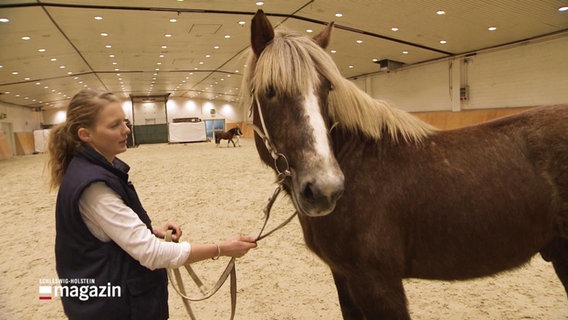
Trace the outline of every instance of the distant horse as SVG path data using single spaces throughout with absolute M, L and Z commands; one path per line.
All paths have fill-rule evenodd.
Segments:
M 231 129 L 225 132 L 221 131 L 216 131 L 214 132 L 216 145 L 219 146 L 221 140 L 224 139 L 228 140 L 227 144 L 227 148 L 232 141 L 234 147 L 236 147 L 236 142 L 232 139 L 235 138 L 236 139 L 239 146 L 240 148 L 240 136 L 243 134 L 238 126 L 236 127 Z
M 265 15 L 260 10 L 252 20 L 252 49 L 243 83 L 252 100 L 253 123 L 262 129 L 270 144 L 255 134 L 256 146 L 261 159 L 278 172 L 290 168 L 284 186 L 298 212 L 306 243 L 331 269 L 337 289 L 343 317 L 347 319 L 410 319 L 402 279 L 410 277 L 443 280 L 457 280 L 487 276 L 522 265 L 538 253 L 551 262 L 564 287 L 568 289 L 568 118 L 568 106 L 541 108 L 483 124 L 457 130 L 439 131 L 409 114 L 382 101 L 374 100 L 341 75 L 331 58 L 323 49 L 328 45 L 332 24 L 312 39 L 295 33 L 279 30 L 275 32 Z

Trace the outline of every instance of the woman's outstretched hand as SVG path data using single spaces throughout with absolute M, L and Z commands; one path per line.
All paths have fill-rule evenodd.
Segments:
M 221 256 L 227 256 L 232 257 L 239 258 L 243 256 L 251 249 L 257 247 L 256 240 L 253 236 L 237 236 L 236 237 L 230 238 L 219 243 L 220 253 Z

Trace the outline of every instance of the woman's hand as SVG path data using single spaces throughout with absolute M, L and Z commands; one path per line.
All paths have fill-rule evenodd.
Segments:
M 236 237 L 230 238 L 219 243 L 220 253 L 222 256 L 226 256 L 238 258 L 244 256 L 250 249 L 258 247 L 253 236 L 238 236 Z
M 172 241 L 177 243 L 180 239 L 182 235 L 182 231 L 180 227 L 175 223 L 171 222 L 167 222 L 166 224 L 161 227 L 153 227 L 153 234 L 157 237 L 163 239 L 165 236 L 167 231 L 171 229 L 172 230 Z

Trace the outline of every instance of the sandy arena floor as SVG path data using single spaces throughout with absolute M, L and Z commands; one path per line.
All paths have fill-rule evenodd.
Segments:
M 216 148 L 213 143 L 145 145 L 129 150 L 119 157 L 132 166 L 130 177 L 137 189 L 143 203 L 156 225 L 172 219 L 182 225 L 185 240 L 196 242 L 217 241 L 236 234 L 257 234 L 262 224 L 262 209 L 274 188 L 274 174 L 258 160 L 252 139 L 241 139 L 242 148 Z M 40 280 L 56 278 L 54 255 L 54 204 L 56 193 L 47 190 L 46 155 L 31 155 L 0 161 L 0 215 L 3 220 L 0 231 L 1 254 L 0 267 L 0 319 L 64 319 L 60 299 L 40 300 L 38 291 Z M 296 218 L 291 224 L 259 243 L 259 247 L 237 261 L 239 290 L 236 319 L 256 320 L 317 319 L 333 320 L 342 319 L 333 282 L 327 267 L 305 247 L 299 224 Z M 536 256 L 528 265 L 520 269 L 484 279 L 464 282 L 442 282 L 411 279 L 404 282 L 413 319 L 500 319 L 534 319 L 553 320 L 568 319 L 568 305 L 565 293 L 550 264 Z M 230 307 L 227 283 L 213 299 L 192 304 L 198 319 L 228 319 Z M 227 260 L 196 263 L 196 271 L 211 285 L 222 271 Z M 288 198 L 276 201 L 271 225 L 275 225 L 287 217 L 293 210 Z M 174 291 L 170 290 L 170 319 L 188 319 L 182 304 Z

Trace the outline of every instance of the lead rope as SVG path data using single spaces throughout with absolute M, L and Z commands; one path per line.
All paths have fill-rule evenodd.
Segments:
M 208 299 L 214 295 L 222 286 L 230 275 L 231 314 L 230 319 L 233 320 L 235 315 L 237 296 L 237 284 L 235 258 L 231 258 L 224 271 L 212 289 L 208 291 L 203 283 L 189 264 L 184 264 L 185 269 L 196 284 L 203 295 L 202 297 L 191 297 L 187 296 L 179 268 L 167 268 L 168 277 L 172 286 L 181 298 L 188 314 L 192 320 L 197 320 L 188 301 L 198 302 Z M 283 184 L 286 178 L 291 176 L 288 160 L 282 153 L 277 152 L 269 137 L 257 96 L 255 94 L 255 100 L 257 103 L 259 114 L 263 130 L 252 124 L 254 130 L 261 138 L 274 161 L 274 166 L 277 173 L 277 186 L 263 210 L 264 216 L 264 223 L 256 239 L 256 243 L 288 224 L 296 215 L 296 211 L 288 218 L 269 232 L 263 234 L 269 220 L 271 209 L 278 196 L 283 189 Z M 167 230 L 165 239 L 168 243 L 172 241 L 172 230 Z M 282 171 L 278 164 L 278 159 L 282 159 L 285 166 Z M 177 284 L 173 281 L 174 277 Z

